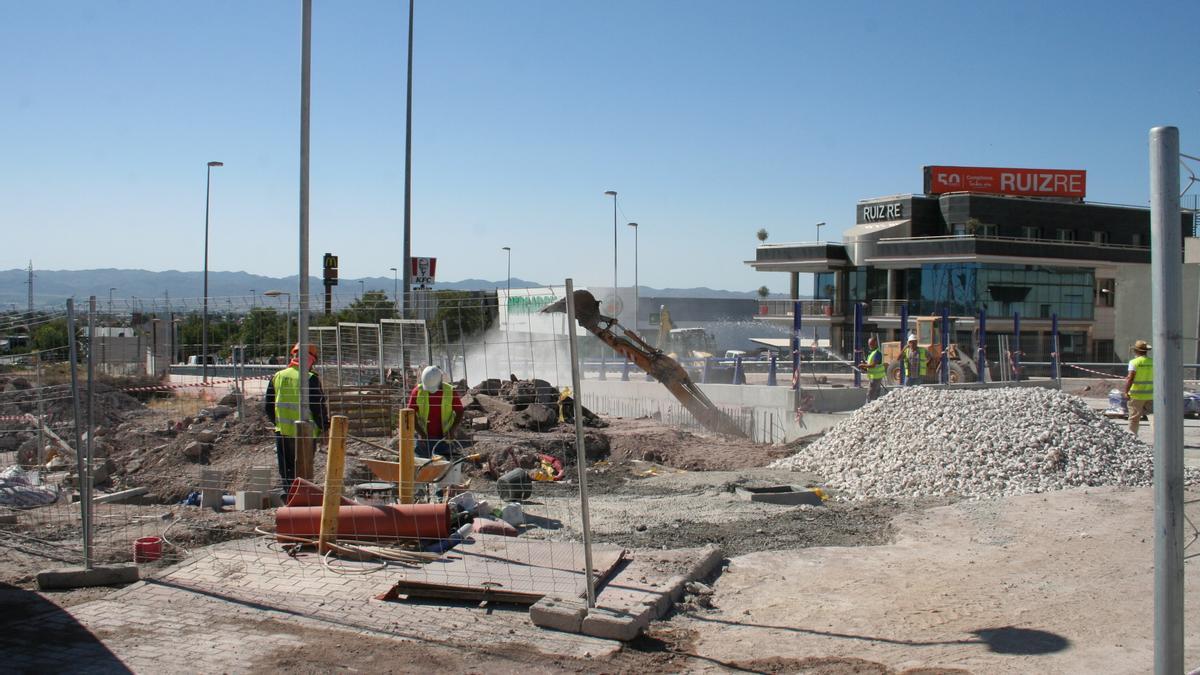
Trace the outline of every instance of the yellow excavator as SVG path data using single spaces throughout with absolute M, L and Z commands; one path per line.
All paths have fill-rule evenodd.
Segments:
M 600 303 L 587 290 L 578 290 L 573 292 L 577 322 L 612 348 L 618 355 L 627 358 L 666 387 L 677 400 L 706 428 L 715 432 L 745 438 L 743 430 L 714 404 L 707 397 L 691 379 L 685 369 L 661 350 L 650 345 L 635 333 L 621 326 L 615 318 L 602 315 L 599 310 Z M 543 313 L 566 312 L 566 297 L 542 309 Z
M 917 336 L 919 346 L 927 348 L 930 358 L 927 374 L 927 382 L 940 382 L 942 316 L 916 316 L 911 318 L 914 324 L 911 332 Z M 951 340 L 946 348 L 948 380 L 951 384 L 976 381 L 978 377 L 978 367 L 967 351 L 962 349 L 952 340 L 955 334 L 954 317 L 946 329 Z M 900 384 L 902 379 L 900 355 L 904 345 L 896 340 L 880 344 L 884 362 L 888 364 L 887 381 L 893 384 Z

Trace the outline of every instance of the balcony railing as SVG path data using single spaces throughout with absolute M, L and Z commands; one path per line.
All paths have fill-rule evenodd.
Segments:
M 871 300 L 868 310 L 868 316 L 884 316 L 888 317 L 900 315 L 900 310 L 908 301 L 900 299 L 882 300 Z
M 827 299 L 816 299 L 812 300 L 800 300 L 801 317 L 826 317 L 840 313 L 840 304 Z M 769 299 L 759 301 L 758 317 L 793 317 L 796 300 L 785 300 Z

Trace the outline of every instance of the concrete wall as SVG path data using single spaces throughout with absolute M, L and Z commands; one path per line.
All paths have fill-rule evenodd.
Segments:
M 1135 340 L 1143 339 L 1153 344 L 1153 337 L 1150 265 L 1125 265 L 1117 269 L 1115 301 L 1115 327 L 1114 350 L 1117 358 L 1123 360 L 1131 358 L 1129 351 Z M 1198 315 L 1197 310 L 1200 305 L 1200 264 L 1184 264 L 1183 269 L 1182 312 L 1182 346 L 1184 363 L 1195 363 L 1197 354 Z

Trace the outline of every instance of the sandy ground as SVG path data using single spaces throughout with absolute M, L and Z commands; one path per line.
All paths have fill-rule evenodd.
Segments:
M 676 616 L 669 625 L 692 636 L 691 647 L 699 657 L 745 663 L 756 659 L 859 658 L 886 669 L 953 668 L 982 673 L 1146 673 L 1152 665 L 1153 513 L 1151 489 L 1102 488 L 961 503 L 897 516 L 897 541 L 885 546 L 762 552 L 734 558 L 715 584 L 714 609 Z M 1200 667 L 1200 574 L 1196 556 L 1186 566 L 1186 658 L 1189 668 Z M 1188 495 L 1190 522 L 1200 524 L 1200 494 Z M 1186 525 L 1185 541 L 1194 538 L 1195 528 Z M 1186 553 L 1197 556 L 1200 543 L 1193 543 Z

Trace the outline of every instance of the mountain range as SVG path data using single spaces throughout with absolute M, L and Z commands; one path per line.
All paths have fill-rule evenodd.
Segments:
M 61 307 L 70 296 L 81 302 L 94 294 L 101 309 L 107 308 L 111 296 L 114 311 L 128 310 L 136 304 L 142 307 L 159 306 L 198 307 L 203 294 L 203 272 L 164 271 L 160 272 L 129 269 L 35 270 L 33 280 L 35 308 Z M 243 272 L 209 271 L 208 294 L 210 306 L 220 310 L 228 306 L 237 308 L 263 302 L 277 302 L 261 297 L 265 291 L 278 290 L 296 296 L 298 276 L 276 278 Z M 28 271 L 22 269 L 0 270 L 0 310 L 23 309 L 27 305 Z M 342 278 L 334 290 L 334 305 L 348 305 L 364 291 L 378 290 L 393 297 L 394 279 L 380 276 L 357 279 Z M 756 298 L 757 292 L 713 289 L 708 287 L 659 289 L 640 285 L 639 294 L 644 297 Z M 450 282 L 439 281 L 434 287 L 440 290 L 487 290 L 506 287 L 519 288 L 545 287 L 546 283 L 515 278 L 493 281 L 473 278 Z M 310 277 L 310 289 L 316 295 L 322 288 L 320 277 Z M 770 297 L 787 297 L 781 293 Z

